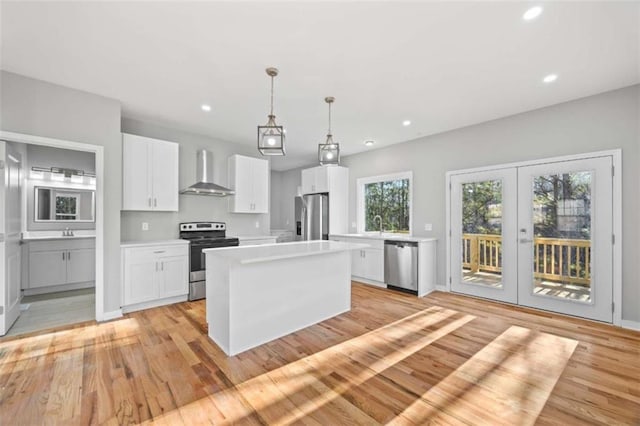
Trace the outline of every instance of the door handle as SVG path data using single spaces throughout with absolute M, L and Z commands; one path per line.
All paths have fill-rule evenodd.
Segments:
M 155 262 L 155 271 L 158 272 L 158 262 Z
M 65 258 L 65 252 L 62 252 L 62 259 L 64 262 Z
M 152 200 L 150 196 L 148 199 L 148 206 L 151 207 L 152 205 Z
M 164 262 L 160 262 L 160 268 L 162 272 L 164 269 Z
M 67 260 L 70 260 L 71 258 L 71 252 L 69 252 L 71 251 L 67 252 Z
M 154 207 L 157 207 L 157 198 L 154 198 Z

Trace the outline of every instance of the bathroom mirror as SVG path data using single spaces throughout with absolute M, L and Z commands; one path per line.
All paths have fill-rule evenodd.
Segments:
M 35 211 L 34 218 L 36 222 L 95 222 L 95 191 L 91 190 L 44 187 L 34 187 L 34 207 Z

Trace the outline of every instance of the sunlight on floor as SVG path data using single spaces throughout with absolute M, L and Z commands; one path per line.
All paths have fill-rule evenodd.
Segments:
M 212 405 L 223 407 L 227 404 L 241 405 L 240 401 L 245 400 L 259 413 L 269 413 L 268 420 L 277 419 L 277 424 L 288 424 L 301 420 L 308 414 L 328 404 L 334 404 L 338 410 L 343 410 L 350 420 L 357 424 L 376 423 L 363 412 L 350 407 L 340 396 L 344 392 L 365 382 L 385 370 L 417 352 L 433 342 L 454 331 L 475 318 L 452 310 L 432 307 L 387 325 L 241 383 L 230 389 L 215 393 L 177 409 L 186 418 L 198 417 L 198 411 L 206 407 L 208 415 L 212 415 Z M 348 379 L 333 387 L 328 387 L 321 379 L 337 371 Z M 243 418 L 220 417 L 219 421 L 230 422 L 241 422 Z M 291 400 L 298 393 L 304 393 L 304 399 L 294 404 Z M 366 367 L 359 369 L 353 365 L 353 358 Z M 173 418 L 174 412 L 166 414 Z
M 464 423 L 477 424 L 533 424 L 540 413 L 578 343 L 574 340 L 534 331 L 520 327 L 512 326 L 477 353 L 454 372 L 424 394 L 401 415 L 419 424 L 428 421 L 446 421 L 449 415 Z

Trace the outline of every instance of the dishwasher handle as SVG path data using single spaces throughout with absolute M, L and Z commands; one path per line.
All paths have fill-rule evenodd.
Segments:
M 392 245 L 397 247 L 398 248 L 411 248 L 418 247 L 418 243 L 413 241 L 409 241 L 389 240 L 385 240 L 384 243 L 386 245 Z

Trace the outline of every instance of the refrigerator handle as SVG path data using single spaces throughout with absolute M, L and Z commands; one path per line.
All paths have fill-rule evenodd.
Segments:
M 301 221 L 302 233 L 301 231 L 302 236 L 302 240 L 307 240 L 308 238 L 308 234 L 306 222 L 307 222 L 307 218 L 306 214 L 307 210 L 306 205 L 303 200 L 303 205 L 301 211 Z

